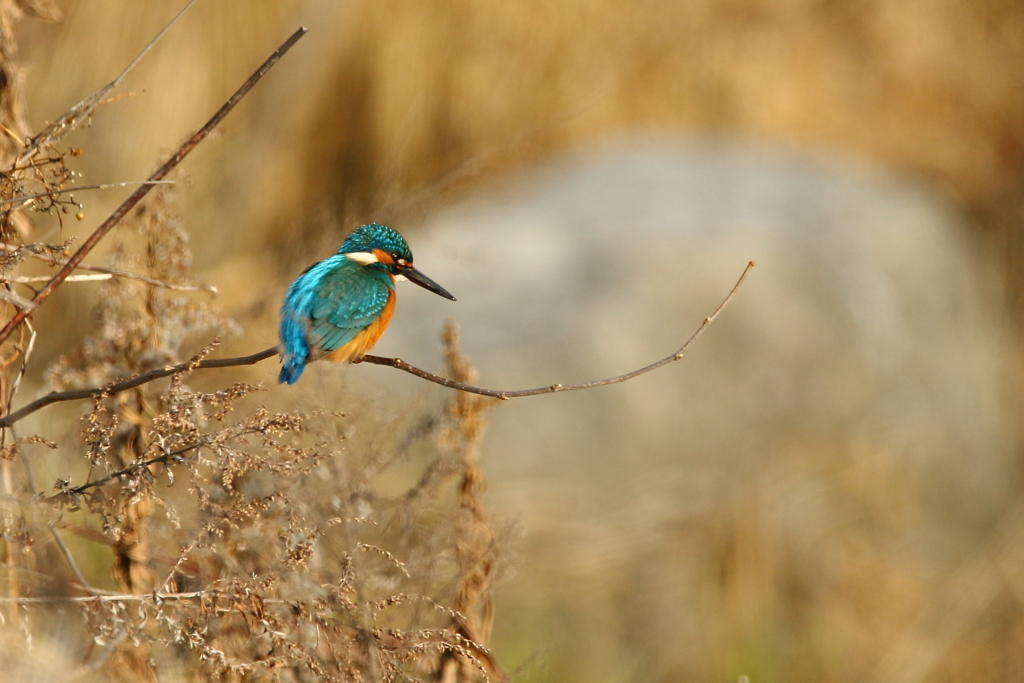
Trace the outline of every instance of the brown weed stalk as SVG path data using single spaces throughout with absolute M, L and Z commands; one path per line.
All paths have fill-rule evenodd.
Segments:
M 482 673 L 493 680 L 503 680 L 505 676 L 498 664 L 486 648 L 489 642 L 494 618 L 492 584 L 500 557 L 497 534 L 491 525 L 482 497 L 486 487 L 486 478 L 479 464 L 482 438 L 486 425 L 485 413 L 495 403 L 495 399 L 457 391 L 449 401 L 446 422 L 441 429 L 438 439 L 441 449 L 457 460 L 462 469 L 457 498 L 460 514 L 455 533 L 454 549 L 459 571 L 450 629 L 472 646 L 473 660 L 461 656 L 456 652 L 443 653 L 434 676 L 445 683 L 480 680 Z M 449 375 L 458 382 L 471 385 L 477 381 L 477 373 L 459 350 L 457 328 L 450 320 L 443 332 L 444 355 Z

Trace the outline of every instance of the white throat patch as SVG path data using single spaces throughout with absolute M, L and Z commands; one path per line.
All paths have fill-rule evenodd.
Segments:
M 371 252 L 356 252 L 345 254 L 346 257 L 363 265 L 373 264 L 378 262 L 376 255 Z

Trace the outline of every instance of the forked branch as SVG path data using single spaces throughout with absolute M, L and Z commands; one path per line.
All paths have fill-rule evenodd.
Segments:
M 392 367 L 448 388 L 503 400 L 552 393 L 594 388 L 626 381 L 681 359 L 689 348 L 731 301 L 755 264 L 751 260 L 727 296 L 711 315 L 704 319 L 700 326 L 674 354 L 646 366 L 622 375 L 595 381 L 575 384 L 554 384 L 532 389 L 503 391 L 484 388 L 458 382 L 428 372 L 397 358 L 389 358 L 370 355 L 364 356 L 361 362 Z M 51 393 L 0 419 L 0 428 L 8 427 L 30 414 L 48 405 L 58 402 L 91 398 L 101 395 L 111 396 L 155 380 L 191 370 L 251 365 L 280 353 L 276 346 L 248 356 L 233 358 L 195 361 L 153 370 L 121 382 L 102 387 Z

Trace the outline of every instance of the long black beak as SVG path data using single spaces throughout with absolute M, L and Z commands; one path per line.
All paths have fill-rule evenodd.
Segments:
M 424 274 L 410 265 L 400 269 L 400 273 L 408 279 L 418 285 L 436 294 L 453 301 L 457 301 L 455 297 L 442 287 Z

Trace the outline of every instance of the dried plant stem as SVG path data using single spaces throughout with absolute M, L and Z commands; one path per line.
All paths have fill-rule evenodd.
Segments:
M 99 594 L 87 596 L 57 596 L 0 598 L 0 603 L 15 604 L 97 603 L 136 602 L 150 602 L 157 606 L 161 602 L 179 600 L 194 600 L 217 594 L 217 589 L 180 593 L 166 593 L 154 592 L 142 594 Z M 266 600 L 268 604 L 276 601 Z
M 106 280 L 115 277 L 135 280 L 167 289 L 178 291 L 204 291 L 215 294 L 219 293 L 215 286 L 206 284 L 196 285 L 189 285 L 170 283 L 121 269 L 83 264 L 78 264 L 77 269 L 101 274 L 105 277 L 89 276 L 67 276 L 66 281 Z M 26 256 L 54 265 L 64 266 L 66 262 L 48 254 L 29 251 Z M 39 276 L 39 278 L 31 277 L 14 277 L 8 278 L 12 282 L 21 284 L 49 280 L 50 276 Z M 0 250 L 11 252 L 17 251 L 20 247 L 13 245 L 0 244 Z
M 304 26 L 291 35 L 243 84 L 202 128 L 187 139 L 165 164 L 158 169 L 148 180 L 153 181 L 164 179 L 184 158 L 187 154 L 206 138 L 209 134 L 252 88 L 308 30 Z M 37 293 L 32 302 L 37 306 L 44 302 L 100 241 L 155 185 L 150 182 L 141 186 L 134 192 L 86 239 L 78 250 L 41 290 Z M 0 342 L 5 341 L 30 312 L 21 308 L 0 331 Z
M 22 545 L 19 541 L 19 535 L 14 531 L 18 521 L 22 518 L 20 511 L 13 505 L 7 503 L 2 509 L 4 520 L 3 536 L 6 547 L 6 556 L 4 561 L 7 577 L 8 603 L 21 593 L 17 560 L 21 553 Z M 14 494 L 12 464 L 11 460 L 4 460 L 0 466 L 0 473 L 3 479 L 3 491 L 6 497 L 13 498 Z M 10 604 L 6 618 L 11 624 L 20 624 L 19 612 L 15 604 Z
M 0 505 L 0 525 L 6 545 L 6 564 L 8 571 L 8 591 L 10 596 L 15 597 L 20 594 L 21 588 L 19 577 L 19 557 L 22 563 L 27 559 L 23 552 L 28 537 L 21 527 L 26 522 L 22 506 L 14 501 L 15 491 L 13 460 L 4 458 L 2 466 L 3 491 L 6 501 Z M 18 347 L 21 364 L 4 399 L 5 405 L 10 406 L 18 390 L 35 343 L 36 333 L 31 324 L 27 322 L 22 332 Z M 10 623 L 24 625 L 17 607 L 12 604 L 8 617 Z M 32 484 L 31 468 L 23 457 L 18 457 L 25 470 L 28 482 Z M 0 438 L 0 444 L 6 436 L 5 432 Z M 24 336 L 27 329 L 28 335 L 27 342 Z M 16 436 L 11 428 L 11 437 Z
M 129 272 L 116 269 L 93 266 L 87 266 L 79 265 L 77 269 L 94 271 L 94 274 L 71 275 L 66 278 L 66 282 L 106 281 L 116 277 L 135 280 L 158 287 L 174 291 L 184 291 L 205 292 L 213 294 L 219 293 L 216 287 L 207 284 L 195 285 L 178 284 L 166 282 Z M 23 284 L 27 285 L 39 282 L 45 282 L 50 280 L 50 276 L 28 276 L 24 277 L 10 277 L 9 281 L 16 284 Z M 31 304 L 30 300 L 25 303 Z
M 55 197 L 61 194 L 68 194 L 72 192 L 123 187 L 133 185 L 156 184 L 175 184 L 174 180 L 146 180 L 144 181 L 128 181 L 72 187 L 35 194 L 0 200 L 0 206 L 11 204 L 16 204 L 20 202 L 27 203 L 35 199 L 47 197 Z
M 54 523 L 50 522 L 48 527 L 61 553 L 72 570 L 82 589 L 95 596 L 96 592 L 85 578 L 73 557 L 62 536 Z
M 6 289 L 0 287 L 0 300 L 10 304 L 14 306 L 20 310 L 29 311 L 33 310 L 36 306 L 32 301 L 25 299 Z
M 731 301 L 755 264 L 751 260 L 727 296 L 713 313 L 705 319 L 697 330 L 678 351 L 667 357 L 641 368 L 619 376 L 578 384 L 554 384 L 539 388 L 508 391 L 488 389 L 456 381 L 430 373 L 397 358 L 389 358 L 370 355 L 364 356 L 360 362 L 392 367 L 445 387 L 469 393 L 505 400 L 516 398 L 599 387 L 626 381 L 681 359 L 688 349 Z M 185 363 L 151 371 L 122 382 L 103 387 L 57 392 L 53 392 L 0 419 L 0 429 L 8 427 L 43 407 L 58 402 L 92 398 L 102 394 L 113 395 L 155 380 L 192 369 L 220 368 L 255 364 L 279 353 L 278 347 L 272 347 L 252 355 L 235 358 L 204 360 L 197 364 Z
M 458 505 L 464 514 L 455 527 L 455 556 L 459 566 L 459 571 L 450 630 L 461 638 L 473 659 L 460 656 L 455 650 L 441 654 L 435 678 L 442 683 L 469 682 L 480 680 L 481 676 L 490 680 L 506 680 L 506 676 L 486 648 L 490 640 L 494 609 L 491 586 L 499 559 L 496 534 L 490 523 L 482 498 L 486 485 L 486 477 L 479 465 L 480 447 L 486 423 L 485 412 L 496 403 L 484 397 L 463 392 L 454 394 L 448 408 L 449 422 L 440 432 L 439 445 L 461 461 L 462 479 L 458 489 Z M 476 380 L 476 371 L 459 350 L 457 329 L 449 322 L 443 335 L 448 374 L 466 383 Z
M 213 588 L 189 592 L 166 592 L 156 591 L 147 593 L 133 594 L 117 593 L 97 590 L 96 594 L 87 596 L 54 596 L 20 597 L 9 598 L 0 596 L 0 604 L 26 605 L 31 604 L 103 603 L 134 602 L 150 603 L 154 606 L 158 606 L 163 602 L 199 600 L 207 598 L 220 596 L 225 594 L 223 589 Z M 295 603 L 287 600 L 276 598 L 266 598 L 261 601 L 265 604 L 275 604 L 290 605 Z M 221 612 L 230 612 L 231 608 L 216 608 Z
M 69 282 L 103 281 L 112 279 L 114 276 L 111 274 L 95 273 L 97 274 L 70 275 L 65 281 Z M 31 284 L 39 282 L 45 282 L 49 280 L 50 276 L 17 276 L 9 278 L 9 281 L 16 284 Z

